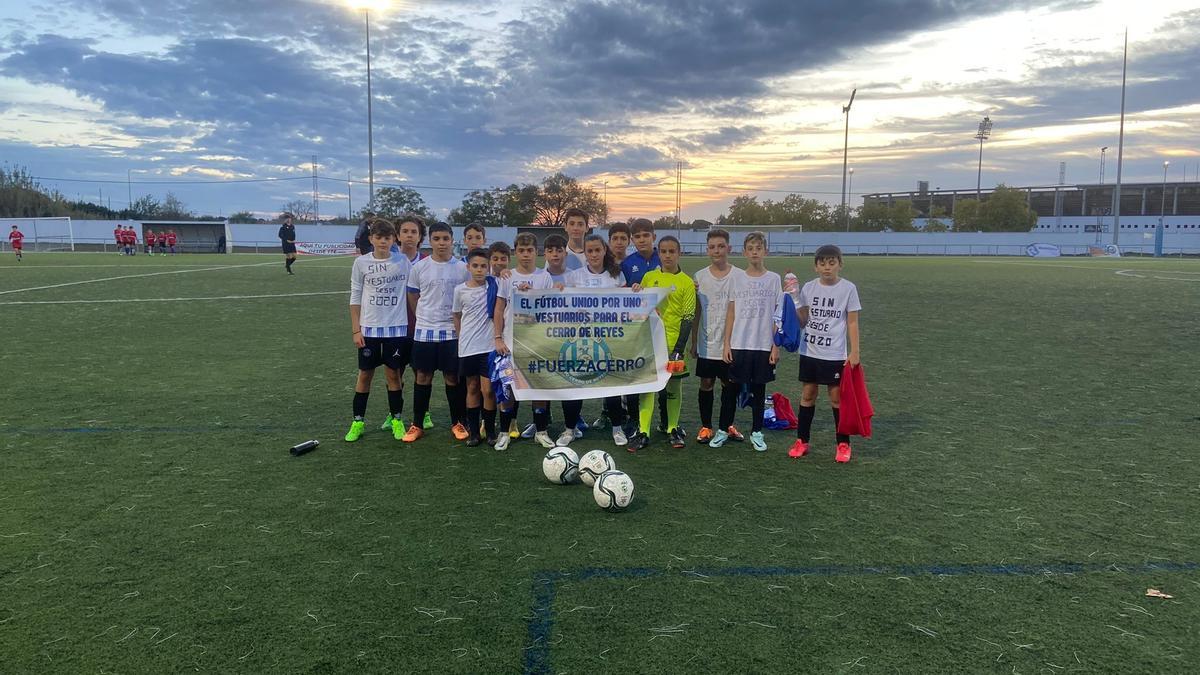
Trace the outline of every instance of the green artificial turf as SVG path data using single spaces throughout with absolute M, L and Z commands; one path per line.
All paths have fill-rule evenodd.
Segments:
M 1199 264 L 1193 260 L 848 258 L 845 273 L 862 297 L 862 356 L 877 414 L 871 440 L 857 439 L 851 464 L 834 464 L 832 422 L 822 393 L 809 458 L 787 459 L 792 432 L 767 432 L 770 452 L 753 454 L 747 444 L 671 450 L 660 435 L 647 451 L 631 457 L 599 431 L 572 445 L 578 451 L 606 448 L 638 486 L 631 510 L 614 515 L 598 509 L 585 486 L 552 486 L 540 474 L 541 448 L 519 440 L 505 454 L 455 443 L 444 425 L 413 446 L 376 429 L 387 408 L 380 375 L 370 402 L 368 434 L 357 444 L 344 444 L 356 366 L 346 306 L 349 259 L 302 259 L 288 277 L 279 256 L 136 256 L 30 253 L 22 264 L 0 258 L 0 670 L 7 672 L 870 672 L 1196 672 L 1200 665 L 1200 464 Z M 798 399 L 795 355 L 786 355 L 773 390 Z M 771 258 L 770 268 L 812 276 L 809 259 Z M 684 385 L 684 426 L 695 434 L 695 379 Z M 317 451 L 294 459 L 287 448 L 310 437 L 322 441 Z M 435 385 L 433 416 L 446 422 L 444 395 Z M 1150 587 L 1176 596 L 1169 600 L 1144 597 Z

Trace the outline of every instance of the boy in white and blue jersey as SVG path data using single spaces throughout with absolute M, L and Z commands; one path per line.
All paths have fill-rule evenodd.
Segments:
M 396 220 L 397 241 L 392 248 L 392 252 L 402 254 L 413 265 L 427 256 L 419 251 L 425 236 L 425 224 L 423 218 L 414 214 L 405 214 Z M 404 363 L 411 364 L 412 333 L 415 327 L 415 312 L 407 306 L 406 297 L 407 325 L 407 335 L 410 339 L 405 342 Z M 427 412 L 423 420 L 415 420 L 427 430 L 434 426 Z M 384 423 L 383 428 L 390 429 L 393 415 L 389 414 Z M 401 390 L 404 385 L 404 368 L 399 371 Z M 402 398 L 399 412 L 403 412 L 403 400 Z M 407 429 L 402 421 L 401 426 Z
M 495 346 L 494 310 L 497 303 L 499 281 L 490 276 L 490 258 L 487 249 L 475 248 L 467 254 L 468 280 L 454 288 L 452 306 L 453 318 L 458 337 L 459 376 L 466 393 L 466 425 L 468 433 L 467 446 L 476 447 L 482 442 L 479 431 L 482 412 L 486 436 L 491 444 L 495 442 L 496 409 L 490 381 L 490 354 Z
M 723 360 L 725 326 L 734 283 L 741 271 L 728 263 L 729 233 L 722 229 L 713 229 L 706 234 L 706 249 L 712 264 L 696 272 L 694 278 L 697 294 L 697 319 L 693 324 L 692 356 L 696 358 L 696 373 L 700 380 L 698 399 L 701 427 L 696 439 L 698 443 L 720 448 L 728 440 L 743 441 L 743 437 L 734 424 L 739 386 L 731 380 L 728 363 Z M 714 387 L 717 380 L 721 382 L 720 410 L 717 426 L 713 424 Z
M 584 248 L 584 241 L 589 229 L 589 213 L 578 208 L 571 208 L 566 211 L 564 225 L 564 229 L 567 237 L 565 266 L 568 271 L 572 271 L 585 267 L 587 263 Z
M 412 266 L 405 256 L 392 250 L 396 235 L 394 224 L 382 218 L 373 218 L 368 225 L 372 252 L 357 258 L 352 266 L 350 308 L 353 341 L 358 349 L 358 374 L 353 402 L 353 422 L 344 440 L 348 442 L 358 441 L 364 431 L 367 402 L 375 370 L 381 365 L 385 366 L 391 422 L 393 437 L 398 440 L 404 436 L 404 427 L 400 418 L 403 402 L 400 373 L 406 365 L 409 351 L 406 347 L 408 327 L 406 291 Z
M 570 270 L 567 266 L 567 239 L 561 235 L 553 234 L 545 238 L 543 254 L 545 261 L 544 271 L 549 274 L 554 284 L 561 288 L 565 285 L 566 275 Z
M 532 233 L 521 233 L 516 236 L 513 251 L 516 261 L 516 266 L 505 280 L 501 278 L 494 316 L 494 350 L 501 355 L 510 351 L 503 338 L 507 310 L 515 291 L 554 289 L 555 283 L 550 273 L 535 266 L 537 253 L 537 239 Z M 548 403 L 536 400 L 533 404 L 534 438 L 545 447 L 554 448 L 554 441 L 548 437 L 548 429 L 550 418 Z M 507 450 L 511 438 L 515 437 L 515 427 L 508 433 L 519 408 L 519 402 L 514 402 L 500 411 L 500 432 L 494 443 L 495 450 Z
M 452 314 L 454 288 L 468 278 L 467 265 L 452 257 L 453 235 L 450 226 L 443 223 L 434 223 L 428 231 L 432 255 L 413 266 L 408 285 L 408 303 L 415 311 L 416 323 L 413 333 L 412 363 L 416 374 L 414 398 L 414 420 L 422 420 L 428 410 L 431 397 L 433 372 L 441 370 L 452 420 L 452 434 L 459 440 L 467 440 L 469 435 L 464 424 L 465 393 L 458 382 L 458 337 Z M 404 442 L 414 442 L 423 436 L 422 428 L 414 422 L 403 436 Z

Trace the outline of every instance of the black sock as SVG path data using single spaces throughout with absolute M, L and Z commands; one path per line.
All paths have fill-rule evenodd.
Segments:
M 459 394 L 460 385 L 456 384 L 455 385 L 445 384 L 445 390 L 451 418 L 451 424 L 460 423 L 464 422 L 465 415 L 463 401 Z
M 811 428 L 815 413 L 815 406 L 807 407 L 800 405 L 797 410 L 797 416 L 798 420 L 797 429 L 797 438 L 807 443 L 811 437 Z
M 420 427 L 425 415 L 428 411 L 432 392 L 432 384 L 420 385 L 422 384 L 415 384 L 414 389 L 414 417 L 413 424 Z
M 698 402 L 701 421 L 701 426 L 707 428 L 712 428 L 712 415 L 714 399 L 714 392 L 711 390 L 706 391 L 701 388 L 698 392 Z
M 499 418 L 500 424 L 499 433 L 508 434 L 508 430 L 511 423 L 514 418 L 514 412 L 512 411 L 500 409 L 499 414 Z
M 567 430 L 574 429 L 578 423 L 582 412 L 583 400 L 575 400 L 573 401 L 563 401 L 562 405 L 564 416 L 564 423 Z
M 735 417 L 739 385 L 732 383 L 727 384 L 722 384 L 719 420 L 720 429 L 727 431 L 729 427 L 733 425 Z
M 764 424 L 763 416 L 765 407 L 765 383 L 751 385 L 752 399 L 751 409 L 753 418 L 752 423 L 752 432 L 761 432 Z
M 361 419 L 365 417 L 369 392 L 355 392 L 352 406 L 355 419 Z
M 403 395 L 403 390 L 397 390 L 393 391 L 389 389 L 387 393 L 388 397 L 389 410 L 394 418 L 399 419 L 401 416 L 403 409 L 404 400 Z
M 467 430 L 472 437 L 477 436 L 479 431 L 481 407 L 468 407 L 465 414 Z
M 285 259 L 285 267 L 289 272 L 293 263 L 293 259 L 289 258 Z
M 639 419 L 640 413 L 640 394 L 630 394 L 625 396 L 625 402 L 626 418 L 635 421 Z
M 668 426 L 667 401 L 667 396 L 665 390 L 658 392 L 658 405 L 659 417 L 661 425 L 665 430 Z
M 483 408 L 482 415 L 484 426 L 484 433 L 487 438 L 494 438 L 497 433 L 496 427 L 497 411 L 494 409 L 490 410 Z
M 550 413 L 548 408 L 539 408 L 535 407 L 533 411 L 533 416 L 535 427 L 537 431 L 547 431 L 550 421 Z
M 850 436 L 846 434 L 837 433 L 837 429 L 840 417 L 840 412 L 838 407 L 832 408 L 836 440 L 837 443 L 850 443 Z
M 609 419 L 610 424 L 614 426 L 622 426 L 625 421 L 625 411 L 623 398 L 619 396 L 609 397 L 605 399 L 605 406 Z

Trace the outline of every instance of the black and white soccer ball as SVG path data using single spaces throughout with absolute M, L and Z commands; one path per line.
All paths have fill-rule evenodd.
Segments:
M 605 472 L 616 470 L 616 464 L 610 455 L 602 450 L 596 449 L 586 453 L 579 461 L 579 477 L 586 486 L 593 486 L 596 480 Z
M 595 482 L 593 488 L 593 495 L 596 502 L 601 508 L 611 512 L 621 511 L 628 507 L 634 497 L 634 485 L 632 479 L 624 472 L 613 470 L 603 473 Z
M 547 452 L 543 460 L 542 467 L 544 475 L 551 483 L 560 484 L 569 484 L 579 481 L 579 459 L 576 453 L 569 447 L 556 447 Z

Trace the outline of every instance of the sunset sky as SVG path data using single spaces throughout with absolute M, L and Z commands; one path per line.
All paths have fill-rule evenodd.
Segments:
M 976 125 L 986 113 L 996 125 L 983 155 L 983 185 L 1053 185 L 1065 160 L 1068 182 L 1097 182 L 1101 146 L 1109 146 L 1107 181 L 1115 180 L 1123 30 L 1128 26 L 1130 50 L 1124 181 L 1162 180 L 1162 160 L 1171 160 L 1171 180 L 1200 178 L 1200 2 L 1142 0 L 1019 2 L 849 0 L 837 3 L 787 0 L 702 1 L 568 0 L 489 2 L 468 0 L 376 1 L 371 15 L 376 184 L 414 184 L 440 216 L 461 202 L 464 190 L 531 181 L 560 170 L 598 187 L 606 181 L 612 218 L 665 215 L 675 208 L 674 163 L 684 161 L 683 219 L 713 218 L 742 192 L 776 199 L 791 191 L 835 203 L 841 199 L 843 106 L 854 88 L 859 89 L 849 121 L 853 193 L 914 189 L 919 179 L 941 188 L 975 188 Z M 312 197 L 311 157 L 330 180 L 321 182 L 322 215 L 347 213 L 346 174 L 364 182 L 368 173 L 363 12 L 337 0 L 36 0 L 0 5 L 0 163 L 23 166 L 65 194 L 126 207 L 128 170 L 135 196 L 173 191 L 196 212 L 275 212 L 287 200 Z M 148 184 L 135 181 L 242 181 L 265 178 L 294 178 L 271 182 Z M 366 203 L 367 186 L 353 186 L 354 208 Z M 48 178 L 105 180 L 117 182 L 62 182 Z

